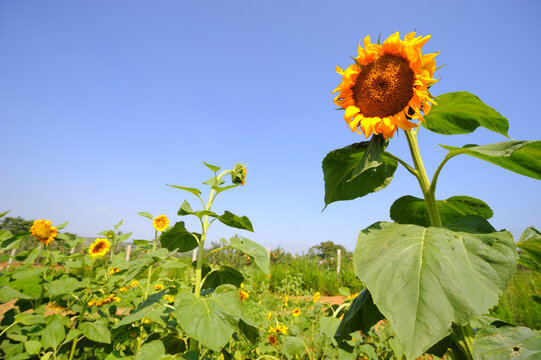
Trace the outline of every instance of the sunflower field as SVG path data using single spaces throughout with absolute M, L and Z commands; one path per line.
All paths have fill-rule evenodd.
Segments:
M 423 54 L 421 49 L 431 36 L 418 36 L 413 31 L 401 39 L 398 33 L 374 44 L 367 35 L 349 67 L 336 69 L 341 78 L 334 103 L 342 109 L 348 129 L 368 139 L 327 153 L 322 163 L 326 206 L 334 202 L 357 199 L 387 187 L 400 164 L 417 180 L 424 198 L 405 195 L 396 200 L 389 210 L 392 222 L 380 221 L 360 231 L 354 254 L 345 257 L 338 275 L 337 264 L 312 258 L 293 259 L 280 249 L 271 252 L 248 238 L 236 236 L 208 247 L 207 234 L 215 220 L 229 227 L 254 232 L 250 218 L 227 211 L 220 214 L 213 211 L 213 205 L 221 193 L 245 185 L 247 166 L 238 163 L 228 170 L 204 162 L 211 174 L 203 189 L 170 184 L 171 191 L 182 191 L 186 196 L 176 215 L 195 217 L 201 229 L 187 229 L 185 220 L 171 224 L 168 216 L 141 212 L 156 232 L 153 240 L 130 240 L 131 233 L 120 233 L 121 221 L 89 243 L 60 231 L 65 227 L 44 219 L 35 220 L 27 231 L 0 230 L 0 252 L 8 253 L 30 239 L 35 245 L 17 254 L 16 262 L 7 264 L 0 275 L 0 299 L 3 309 L 0 325 L 0 355 L 7 359 L 106 359 L 156 360 L 161 359 L 467 359 L 541 359 L 540 306 L 541 232 L 534 228 L 526 229 L 516 244 L 510 232 L 496 230 L 489 221 L 494 211 L 482 200 L 460 194 L 437 201 L 436 184 L 446 162 L 460 155 L 471 156 L 524 176 L 541 180 L 541 141 L 509 140 L 485 145 L 441 146 L 449 151 L 431 178 L 426 173 L 419 146 L 421 129 L 442 135 L 467 134 L 481 127 L 508 138 L 509 121 L 470 92 L 461 91 L 434 96 L 430 92 L 435 80 L 437 53 Z M 412 163 L 386 151 L 388 143 L 399 130 L 404 132 Z M 515 311 L 518 304 L 527 311 Z

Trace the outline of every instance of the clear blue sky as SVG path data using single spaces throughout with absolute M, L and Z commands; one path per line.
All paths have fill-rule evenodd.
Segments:
M 191 195 L 164 185 L 172 184 L 196 187 L 211 174 L 202 161 L 228 168 L 239 162 L 248 164 L 247 184 L 224 194 L 216 200 L 216 211 L 226 210 L 250 217 L 256 233 L 227 228 L 217 223 L 211 228 L 210 241 L 238 233 L 269 247 L 279 246 L 298 253 L 329 239 L 353 251 L 359 231 L 378 220 L 389 220 L 388 209 L 396 198 L 405 195 L 421 196 L 418 185 L 406 170 L 400 167 L 388 188 L 354 201 L 333 203 L 322 213 L 324 188 L 321 160 L 330 151 L 365 139 L 347 130 L 342 111 L 336 111 L 331 92 L 341 80 L 334 66 L 348 66 L 360 40 L 369 33 L 373 40 L 399 31 L 402 35 L 416 29 L 419 35 L 432 35 L 423 52 L 442 50 L 436 61 L 447 65 L 435 73 L 442 80 L 432 88 L 433 95 L 462 90 L 474 93 L 509 119 L 512 139 L 541 140 L 541 119 L 539 112 L 541 93 L 540 1 L 414 1 L 116 1 L 0 1 L 0 100 L 1 142 L 0 211 L 11 210 L 10 216 L 51 219 L 55 225 L 69 220 L 67 231 L 91 237 L 123 220 L 122 232 L 134 232 L 133 238 L 151 238 L 154 232 L 150 221 L 137 215 L 140 211 L 168 215 L 173 222 L 181 219 L 175 214 L 184 198 L 197 207 Z M 450 161 L 439 178 L 437 199 L 466 194 L 486 201 L 496 213 L 491 222 L 498 229 L 506 228 L 517 236 L 530 225 L 541 229 L 541 183 L 465 155 Z M 436 144 L 458 145 L 504 141 L 504 137 L 481 129 L 470 135 L 446 137 L 421 130 L 419 137 L 427 171 L 432 174 L 446 152 Z M 392 139 L 388 151 L 408 159 L 404 134 Z M 198 231 L 196 222 L 188 221 L 191 230 Z

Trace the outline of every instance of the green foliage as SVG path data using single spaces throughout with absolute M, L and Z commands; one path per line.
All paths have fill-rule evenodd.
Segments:
M 473 345 L 473 350 L 474 360 L 536 359 L 541 357 L 541 334 L 528 328 L 507 326 L 500 327 L 492 326 L 486 326 L 479 331 L 475 338 Z
M 515 245 L 509 232 L 497 232 L 486 234 L 474 234 L 463 232 L 453 232 L 443 228 L 413 226 L 381 222 L 371 226 L 360 233 L 355 253 L 355 271 L 370 291 L 377 307 L 392 324 L 408 358 L 414 358 L 448 334 L 451 323 L 464 324 L 473 318 L 486 312 L 495 305 L 500 294 L 506 287 L 516 264 L 516 256 Z
M 381 158 L 381 165 L 370 169 L 361 173 L 357 170 L 365 158 L 365 154 L 371 142 L 361 142 L 330 152 L 323 160 L 323 169 L 325 185 L 325 204 L 326 206 L 335 201 L 355 199 L 380 190 L 389 184 L 397 167 L 397 161 L 384 152 L 380 154 Z
M 492 218 L 493 213 L 489 206 L 481 200 L 466 196 L 454 196 L 445 200 L 437 201 L 436 202 L 443 226 L 464 216 L 475 215 L 479 215 L 486 219 Z M 430 226 L 430 219 L 426 202 L 422 199 L 407 195 L 400 198 L 395 201 L 391 207 L 390 212 L 391 219 L 400 224 L 413 224 L 426 227 Z
M 429 114 L 425 117 L 426 121 L 421 124 L 429 130 L 439 134 L 447 135 L 471 133 L 480 126 L 508 137 L 509 124 L 507 119 L 502 116 L 495 110 L 482 102 L 477 96 L 465 91 L 460 91 L 440 95 L 436 97 L 437 105 L 433 106 Z

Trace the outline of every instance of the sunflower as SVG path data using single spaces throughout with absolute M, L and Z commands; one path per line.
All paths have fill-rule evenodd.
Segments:
M 273 335 L 268 335 L 267 337 L 270 344 L 274 346 L 278 343 L 277 338 Z
M 46 245 L 49 245 L 57 236 L 57 228 L 51 225 L 51 221 L 47 220 L 39 219 L 41 220 L 35 220 L 30 230 L 32 236 L 34 236 L 37 240 Z
M 156 291 L 160 291 L 164 289 L 164 285 L 160 284 L 156 284 L 154 287 L 155 292 Z
M 320 293 L 318 292 L 316 292 L 313 297 L 313 302 L 318 302 L 318 301 L 320 298 Z
M 169 221 L 166 215 L 161 215 L 153 219 L 153 224 L 156 230 L 162 232 L 167 229 L 168 225 L 169 225 Z
M 238 163 L 237 162 L 231 172 L 232 180 L 233 184 L 239 184 L 244 185 L 246 179 L 247 169 L 245 165 Z
M 240 291 L 238 291 L 241 302 L 242 302 L 250 297 L 249 292 L 245 290 L 241 289 L 238 290 Z
M 300 309 L 296 308 L 292 311 L 292 315 L 295 317 L 298 317 L 299 316 L 301 312 Z
M 421 54 L 421 47 L 430 39 L 430 35 L 423 37 L 415 37 L 416 32 L 408 33 L 402 41 L 397 32 L 388 38 L 380 45 L 371 43 L 369 35 L 363 40 L 364 50 L 359 43 L 358 55 L 355 59 L 355 63 L 344 70 L 337 66 L 337 71 L 342 77 L 342 81 L 332 93 L 339 92 L 338 96 L 334 99 L 334 103 L 345 110 L 345 120 L 352 131 L 362 132 L 367 138 L 373 134 L 382 134 L 384 138 L 392 138 L 394 133 L 400 128 L 407 131 L 418 125 L 409 120 L 415 119 L 424 121 L 421 111 L 425 116 L 430 111 L 431 103 L 435 104 L 428 91 L 429 86 L 438 81 L 432 78 L 436 68 L 435 58 L 439 53 Z
M 91 245 L 88 252 L 91 257 L 97 257 L 104 256 L 109 250 L 111 246 L 110 242 L 107 239 L 103 238 L 97 238 Z

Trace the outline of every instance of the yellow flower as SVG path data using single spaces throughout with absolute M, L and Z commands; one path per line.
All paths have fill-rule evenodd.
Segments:
M 284 307 L 287 307 L 288 305 L 288 298 L 287 294 L 284 298 Z
M 113 275 L 115 273 L 119 272 L 120 270 L 119 268 L 113 267 L 112 267 L 109 272 L 109 275 Z
M 430 111 L 431 103 L 435 103 L 428 91 L 429 86 L 438 81 L 432 78 L 436 68 L 435 58 L 439 53 L 421 54 L 421 47 L 430 39 L 430 35 L 423 37 L 415 37 L 416 32 L 408 33 L 402 41 L 397 32 L 388 38 L 380 45 L 371 43 L 369 35 L 363 40 L 364 50 L 359 43 L 358 55 L 355 59 L 355 63 L 344 70 L 337 66 L 337 71 L 342 77 L 342 81 L 333 92 L 340 92 L 333 102 L 345 110 L 345 120 L 352 131 L 362 132 L 367 138 L 372 134 L 382 134 L 384 138 L 392 138 L 394 133 L 400 128 L 407 131 L 419 125 L 409 121 L 413 119 L 424 121 L 421 111 L 426 115 Z
M 163 297 L 166 301 L 172 303 L 170 302 L 174 302 L 174 296 L 172 295 L 164 295 L 164 297 Z
M 273 335 L 268 335 L 267 337 L 270 344 L 274 346 L 276 345 L 278 341 L 277 342 L 277 338 Z
M 156 291 L 160 291 L 164 289 L 164 286 L 161 284 L 157 284 L 154 286 L 154 290 Z
M 267 316 L 267 319 L 270 320 L 272 316 L 272 312 L 269 312 Z
M 314 294 L 313 301 L 313 302 L 317 302 L 320 298 L 320 294 L 321 293 L 317 292 Z
M 132 288 L 138 286 L 139 284 L 138 280 L 132 280 L 130 283 L 130 288 Z
M 288 327 L 284 324 L 279 324 L 277 327 L 277 332 L 280 333 L 284 334 L 285 336 L 287 333 Z
M 295 317 L 298 317 L 300 315 L 301 311 L 297 308 L 292 311 L 292 315 Z
M 37 240 L 46 245 L 49 245 L 57 236 L 57 228 L 51 225 L 51 221 L 47 220 L 39 219 L 41 220 L 35 220 L 30 230 L 32 236 L 34 236 Z
M 239 294 L 241 301 L 241 302 L 250 297 L 249 294 L 249 292 L 242 289 L 239 289 Z
M 115 301 L 115 302 L 119 302 L 122 300 L 121 299 L 113 294 L 111 294 L 107 297 L 96 301 L 90 301 L 86 304 L 89 306 L 101 306 L 105 304 L 108 304 Z
M 110 242 L 107 239 L 97 238 L 94 242 L 90 247 L 88 252 L 91 257 L 97 257 L 104 256 L 109 250 L 111 246 Z
M 169 224 L 169 221 L 166 215 L 161 215 L 153 219 L 153 222 L 154 228 L 158 231 L 162 232 L 166 230 Z

